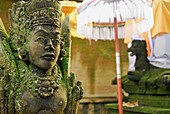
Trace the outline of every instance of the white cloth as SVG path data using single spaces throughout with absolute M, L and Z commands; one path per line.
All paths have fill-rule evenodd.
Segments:
M 129 55 L 133 52 L 128 52 L 129 66 L 128 72 L 129 71 L 135 71 L 135 66 L 136 56 L 135 55 L 133 56 Z M 132 43 L 131 41 L 130 44 L 129 42 L 127 46 L 128 46 L 129 49 L 131 47 Z
M 162 68 L 170 68 L 170 34 L 161 34 L 163 35 L 159 35 L 154 38 L 153 39 L 153 45 L 154 43 L 153 48 L 153 52 L 150 58 L 150 63 L 155 66 Z

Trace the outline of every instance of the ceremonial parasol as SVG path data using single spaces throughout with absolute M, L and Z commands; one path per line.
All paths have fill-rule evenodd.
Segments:
M 125 33 L 126 37 L 142 33 L 149 30 L 153 25 L 153 17 L 152 8 L 150 7 L 151 3 L 150 0 L 101 0 L 83 0 L 82 4 L 78 10 L 77 30 L 78 32 L 84 36 L 89 36 L 85 38 L 90 39 L 93 35 L 93 28 L 92 26 L 93 22 L 104 23 L 110 22 L 108 23 L 114 23 L 115 44 L 116 57 L 117 77 L 118 96 L 119 112 L 121 114 L 123 113 L 122 104 L 122 99 L 121 84 L 121 80 L 120 61 L 119 47 L 118 36 L 118 30 L 117 23 L 127 21 L 127 20 L 139 18 L 141 20 L 137 23 L 133 22 L 135 23 L 126 26 L 128 33 L 129 34 Z

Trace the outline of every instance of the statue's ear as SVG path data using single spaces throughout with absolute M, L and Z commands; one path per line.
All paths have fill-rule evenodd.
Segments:
M 66 16 L 63 21 L 61 25 L 61 37 L 63 37 L 64 45 L 65 43 L 64 50 L 66 51 L 66 55 L 64 56 L 62 60 L 58 61 L 58 63 L 62 71 L 63 76 L 66 77 L 70 74 L 70 63 L 71 51 L 70 53 L 71 49 L 71 27 L 70 23 L 69 16 Z

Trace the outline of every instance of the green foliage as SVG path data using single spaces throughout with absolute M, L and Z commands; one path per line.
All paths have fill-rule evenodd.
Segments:
M 10 106 L 15 99 L 14 100 L 14 96 L 15 96 L 17 91 L 16 91 L 19 86 L 18 83 L 20 81 L 19 79 L 18 81 L 19 77 L 17 69 L 17 66 L 15 60 L 15 56 L 14 58 L 13 53 L 10 46 L 8 42 L 9 40 L 7 36 L 8 35 L 3 35 L 6 37 L 1 37 L 0 41 L 1 49 L 0 54 L 2 54 L 1 59 L 0 57 L 1 61 L 0 66 L 4 68 L 2 69 L 4 73 L 3 72 L 3 76 L 1 75 L 2 76 L 1 79 L 1 86 L 3 86 L 6 92 L 10 94 L 8 94 L 8 100 L 7 98 L 8 104 L 6 105 Z

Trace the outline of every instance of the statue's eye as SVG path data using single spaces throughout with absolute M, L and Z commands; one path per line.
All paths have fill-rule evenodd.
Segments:
M 54 45 L 60 44 L 60 40 L 58 38 L 56 39 L 51 39 L 51 41 L 52 41 Z
M 44 43 L 45 42 L 45 38 L 43 36 L 39 36 L 34 40 L 37 42 Z
M 60 34 L 56 34 L 52 36 L 51 41 L 52 41 L 54 45 L 60 44 Z

